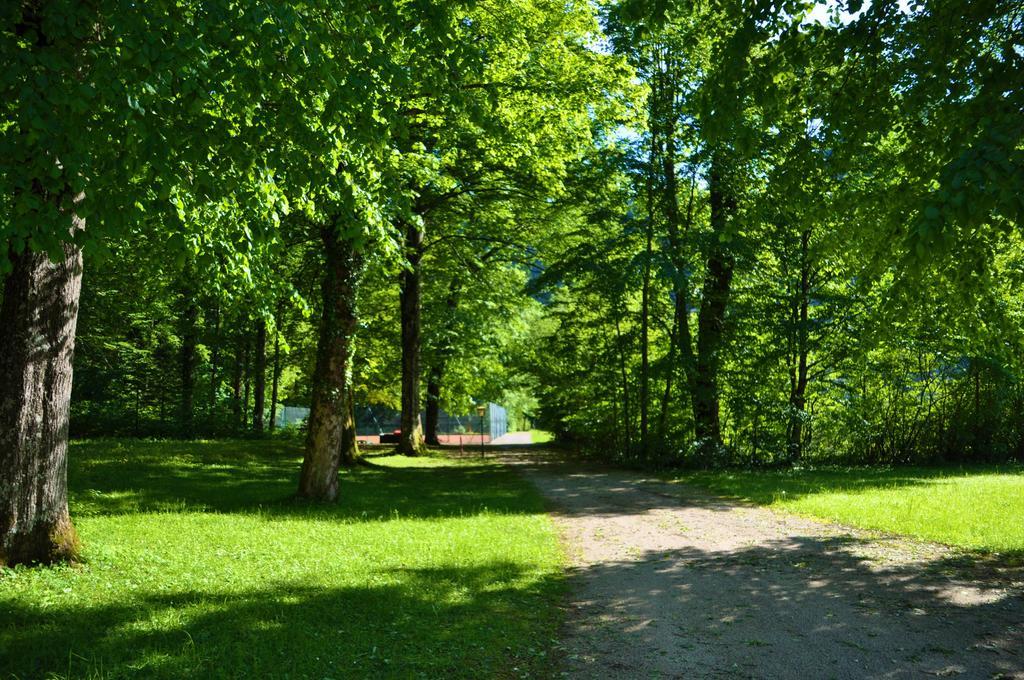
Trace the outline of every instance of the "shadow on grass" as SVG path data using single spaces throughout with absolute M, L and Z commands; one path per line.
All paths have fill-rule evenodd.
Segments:
M 553 625 L 550 616 L 563 588 L 557 577 L 533 577 L 516 564 L 500 563 L 472 567 L 383 570 L 365 585 L 337 588 L 281 583 L 233 594 L 187 591 L 142 594 L 123 604 L 57 608 L 19 603 L 5 609 L 0 635 L 0 672 L 30 678 L 66 673 L 73 677 L 413 677 L 559 677 L 562 670 L 575 677 L 918 677 L 922 676 L 1019 677 L 1024 671 L 1024 600 L 1001 584 L 980 585 L 961 574 L 971 566 L 944 558 L 888 567 L 861 551 L 868 543 L 856 538 L 799 536 L 755 546 L 719 551 L 687 548 L 640 552 L 626 561 L 601 562 L 572 570 L 569 583 L 576 595 L 566 630 L 564 668 L 545 655 Z
M 599 562 L 572 571 L 571 582 L 579 594 L 568 627 L 568 671 L 582 677 L 823 677 L 911 677 L 921 673 L 975 677 L 1024 674 L 1024 603 L 1017 588 L 976 578 L 974 566 L 957 558 L 922 559 L 911 565 L 885 566 L 885 554 L 870 553 L 871 543 L 855 537 L 797 536 L 734 550 L 701 550 L 691 546 L 638 553 L 628 560 Z M 31 678 L 66 674 L 73 677 L 462 677 L 557 676 L 558 670 L 545 655 L 563 579 L 535 574 L 522 565 L 499 561 L 480 565 L 370 570 L 364 583 L 317 586 L 315 579 L 274 582 L 244 590 L 194 588 L 161 591 L 159 583 L 141 583 L 120 602 L 6 600 L 0 604 L 0 676 Z M 244 512 L 291 493 L 297 468 L 297 447 L 246 444 L 176 445 L 75 446 L 75 488 L 96 489 L 96 514 L 136 511 L 137 506 L 118 506 L 117 495 L 135 490 L 137 503 L 157 510 L 162 503 L 192 504 L 223 512 Z M 282 504 L 280 512 L 358 518 L 367 515 L 447 516 L 475 512 L 484 504 L 508 513 L 536 512 L 537 501 L 514 476 L 490 467 L 468 467 L 346 472 L 344 501 L 334 511 Z M 649 507 L 679 507 L 678 497 L 652 495 L 638 507 L 629 506 L 629 481 L 610 470 L 568 470 L 607 491 L 602 509 L 591 504 L 579 512 L 629 513 Z M 523 466 L 550 464 L 519 460 Z
M 478 567 L 381 571 L 372 582 L 356 587 L 315 587 L 283 583 L 238 593 L 208 593 L 201 590 L 143 594 L 116 605 L 53 608 L 43 604 L 7 603 L 0 628 L 0 675 L 23 678 L 60 677 L 261 677 L 495 677 L 514 667 L 537 674 L 547 665 L 543 653 L 555 628 L 554 604 L 561 596 L 561 578 L 531 576 L 516 565 L 499 563 Z M 507 648 L 508 640 L 520 641 L 516 649 Z
M 156 441 L 97 441 L 75 443 L 69 457 L 69 484 L 73 516 L 95 516 L 169 511 L 258 512 L 276 517 L 335 517 L 342 520 L 376 520 L 397 517 L 429 518 L 473 515 L 484 511 L 501 514 L 534 514 L 543 511 L 533 494 L 494 465 L 417 468 L 359 468 L 342 472 L 341 501 L 333 505 L 306 504 L 294 499 L 301 462 L 301 448 L 294 443 L 266 441 L 168 442 Z M 423 483 L 429 474 L 431 483 Z

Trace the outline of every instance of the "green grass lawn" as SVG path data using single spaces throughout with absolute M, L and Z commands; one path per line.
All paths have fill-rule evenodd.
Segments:
M 515 677 L 543 675 L 559 619 L 557 605 L 563 589 L 561 549 L 539 497 L 522 479 L 500 467 L 441 459 L 375 458 L 386 469 L 366 468 L 343 472 L 341 502 L 335 507 L 310 506 L 292 500 L 301 458 L 297 445 L 278 442 L 161 442 L 95 441 L 71 446 L 69 477 L 72 512 L 85 547 L 84 563 L 74 566 L 0 571 L 0 677 L 36 678 L 205 677 L 343 678 L 348 677 Z
M 531 442 L 537 444 L 547 443 L 554 440 L 554 434 L 548 431 L 532 429 L 534 430 L 530 430 Z
M 1018 466 L 969 468 L 862 468 L 772 471 L 732 471 L 691 473 L 678 478 L 723 494 L 738 497 L 776 508 L 855 526 L 916 537 L 976 551 L 1022 553 L 1024 549 L 1024 470 Z

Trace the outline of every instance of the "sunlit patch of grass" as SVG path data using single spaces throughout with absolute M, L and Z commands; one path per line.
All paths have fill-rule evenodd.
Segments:
M 552 442 L 554 439 L 553 433 L 543 430 L 530 430 L 531 442 L 535 444 L 539 444 Z
M 149 442 L 99 441 L 73 444 L 70 454 L 71 509 L 86 547 L 82 565 L 0 571 L 0 677 L 476 677 L 500 675 L 513 666 L 530 675 L 542 674 L 558 622 L 562 559 L 554 530 L 538 496 L 524 481 L 500 467 L 431 458 L 375 458 L 376 467 L 343 471 L 341 502 L 334 506 L 309 505 L 292 500 L 302 453 L 288 442 Z
M 911 536 L 972 550 L 988 552 L 1024 552 L 1024 468 L 1017 466 L 980 466 L 967 468 L 937 467 L 796 469 L 781 471 L 731 471 L 690 473 L 679 478 L 721 493 L 777 508 L 854 526 Z
M 450 457 L 440 450 L 436 449 L 429 449 L 426 455 L 413 457 L 402 455 L 391 455 L 390 456 L 372 459 L 376 462 L 394 468 L 426 468 L 478 466 L 487 462 L 479 459 Z

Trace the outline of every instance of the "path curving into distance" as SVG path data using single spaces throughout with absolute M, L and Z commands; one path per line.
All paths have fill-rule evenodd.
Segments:
M 1019 570 L 1008 571 L 974 563 L 944 547 L 901 538 L 882 537 L 726 500 L 690 487 L 652 480 L 641 474 L 570 463 L 547 451 L 507 452 L 505 461 L 525 474 L 551 503 L 552 513 L 571 554 L 571 590 L 563 644 L 565 675 L 576 678 L 1024 678 L 1024 603 Z

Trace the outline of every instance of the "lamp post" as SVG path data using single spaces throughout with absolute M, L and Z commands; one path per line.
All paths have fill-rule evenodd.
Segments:
M 485 404 L 481 404 L 477 406 L 477 411 L 480 421 L 481 452 L 481 458 L 485 458 L 484 439 L 484 416 L 487 408 Z

